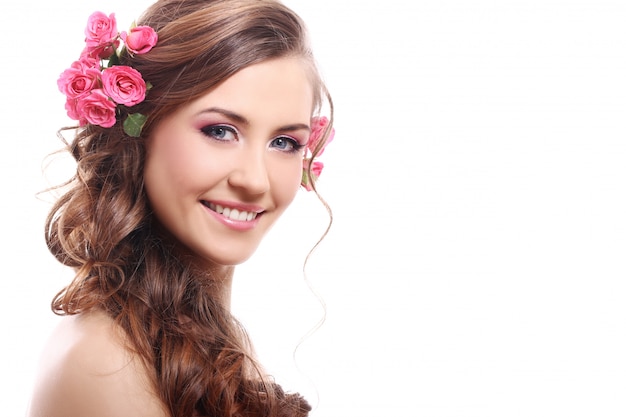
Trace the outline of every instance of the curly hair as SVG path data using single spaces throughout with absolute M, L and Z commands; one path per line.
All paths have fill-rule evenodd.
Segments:
M 153 384 L 172 417 L 209 416 L 241 417 L 245 416 L 292 417 L 306 416 L 311 408 L 299 394 L 285 392 L 264 373 L 253 357 L 249 340 L 242 326 L 216 299 L 216 284 L 209 271 L 200 270 L 180 253 L 176 243 L 156 223 L 144 190 L 143 175 L 145 156 L 144 140 L 163 116 L 199 97 L 245 67 L 271 59 L 290 56 L 300 57 L 308 64 L 311 82 L 315 92 L 315 111 L 320 110 L 324 97 L 331 106 L 331 118 L 326 135 L 332 127 L 332 102 L 321 80 L 307 42 L 304 25 L 298 16 L 278 1 L 268 0 L 160 0 L 148 8 L 137 24 L 153 26 L 159 37 L 159 43 L 147 55 L 122 55 L 121 62 L 138 70 L 153 86 L 145 101 L 132 109 L 149 116 L 140 139 L 126 136 L 121 126 L 122 113 L 111 129 L 90 125 L 78 128 L 67 149 L 76 161 L 76 174 L 65 184 L 67 188 L 53 206 L 46 220 L 45 238 L 49 249 L 56 259 L 75 270 L 75 278 L 51 302 L 55 314 L 71 315 L 92 310 L 104 311 L 126 331 L 131 348 L 153 372 Z

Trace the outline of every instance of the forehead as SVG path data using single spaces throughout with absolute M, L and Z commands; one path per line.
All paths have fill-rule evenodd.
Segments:
M 211 90 L 191 104 L 192 111 L 202 111 L 202 109 L 216 106 L 230 110 L 242 115 L 248 120 L 282 125 L 292 123 L 308 123 L 313 111 L 314 100 L 313 87 L 307 66 L 300 58 L 279 58 L 252 65 L 239 71 Z

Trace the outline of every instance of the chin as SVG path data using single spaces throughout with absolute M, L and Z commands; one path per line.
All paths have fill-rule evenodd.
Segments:
M 252 257 L 254 250 L 249 252 L 233 253 L 223 253 L 215 254 L 217 253 L 207 254 L 196 254 L 197 257 L 201 259 L 200 263 L 205 264 L 209 267 L 222 266 L 235 266 L 239 265 L 243 263 Z

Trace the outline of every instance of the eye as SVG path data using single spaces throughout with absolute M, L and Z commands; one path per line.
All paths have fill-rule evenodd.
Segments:
M 237 139 L 237 134 L 234 128 L 228 126 L 222 125 L 210 125 L 200 129 L 203 134 L 209 137 L 218 141 L 232 141 Z
M 297 153 L 301 149 L 302 149 L 304 145 L 299 144 L 297 141 L 288 137 L 283 136 L 275 138 L 271 141 L 270 146 L 283 152 L 290 153 Z

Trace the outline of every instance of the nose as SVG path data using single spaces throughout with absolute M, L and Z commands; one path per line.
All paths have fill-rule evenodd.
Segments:
M 250 195 L 257 195 L 268 191 L 270 187 L 270 183 L 268 173 L 265 156 L 266 153 L 264 149 L 256 149 L 252 147 L 248 147 L 241 152 L 229 176 L 228 181 L 230 186 L 241 190 Z

